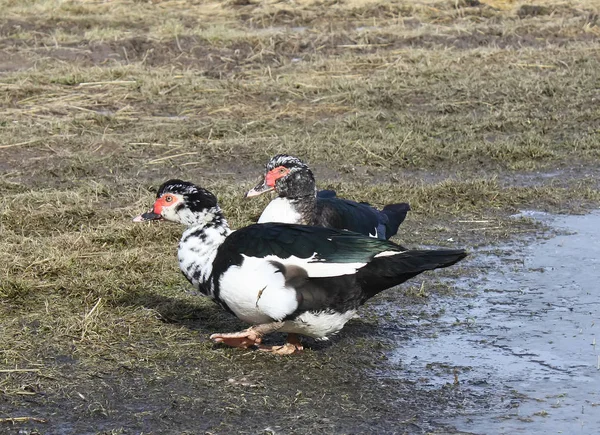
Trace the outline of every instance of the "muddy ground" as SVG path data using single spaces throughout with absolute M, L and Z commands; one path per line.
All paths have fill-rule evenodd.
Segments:
M 600 318 L 595 288 L 598 248 L 594 241 L 600 201 L 600 74 L 598 6 L 592 0 L 574 4 L 557 1 L 376 1 L 372 0 L 271 2 L 238 1 L 64 2 L 42 0 L 30 2 L 4 1 L 0 26 L 0 434 L 377 433 L 587 433 L 598 424 L 598 351 L 594 343 Z M 168 225 L 133 225 L 130 218 L 150 206 L 156 187 L 169 177 L 188 179 L 214 190 L 234 229 L 257 218 L 269 198 L 244 201 L 241 195 L 256 182 L 266 161 L 279 151 L 297 155 L 309 161 L 321 188 L 335 188 L 341 195 L 380 206 L 397 201 L 409 201 L 412 209 L 396 240 L 407 246 L 468 248 L 471 257 L 455 267 L 425 275 L 376 297 L 329 344 L 305 340 L 305 352 L 287 358 L 225 348 L 208 342 L 210 333 L 237 330 L 244 325 L 192 290 L 177 269 L 175 254 L 181 228 Z

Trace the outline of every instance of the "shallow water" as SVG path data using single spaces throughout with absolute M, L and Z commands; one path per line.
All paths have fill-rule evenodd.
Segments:
M 474 254 L 474 261 L 483 269 L 479 276 L 460 281 L 458 287 L 473 296 L 452 301 L 438 300 L 435 306 L 439 313 L 429 334 L 407 342 L 394 352 L 391 359 L 405 367 L 402 375 L 413 379 L 420 387 L 436 389 L 443 386 L 465 390 L 464 412 L 457 416 L 440 415 L 436 422 L 454 425 L 458 430 L 484 434 L 544 433 L 553 434 L 600 434 L 600 212 L 583 216 L 554 216 L 538 213 L 523 213 L 519 215 L 541 220 L 558 230 L 561 235 L 522 246 L 505 246 Z

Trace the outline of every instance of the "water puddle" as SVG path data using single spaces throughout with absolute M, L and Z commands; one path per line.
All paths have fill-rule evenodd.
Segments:
M 433 304 L 438 313 L 430 325 L 422 327 L 422 336 L 405 343 L 391 355 L 391 362 L 403 366 L 402 376 L 407 377 L 423 388 L 453 388 L 465 390 L 465 403 L 457 408 L 465 410 L 458 415 L 440 415 L 436 421 L 454 426 L 459 430 L 482 434 L 546 433 L 551 434 L 583 434 L 598 433 L 600 420 L 600 212 L 582 216 L 554 216 L 541 213 L 523 212 L 518 217 L 539 219 L 558 230 L 561 235 L 521 246 L 503 246 L 475 253 L 474 260 L 483 270 L 476 278 L 467 278 L 458 283 L 459 288 L 473 296 L 451 300 L 440 299 Z

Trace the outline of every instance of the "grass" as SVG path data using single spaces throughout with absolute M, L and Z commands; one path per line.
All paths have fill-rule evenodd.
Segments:
M 236 320 L 193 292 L 176 268 L 175 248 L 182 229 L 167 225 L 133 225 L 130 218 L 151 206 L 154 188 L 169 177 L 188 178 L 216 192 L 233 228 L 246 225 L 259 215 L 269 198 L 240 199 L 261 173 L 263 164 L 275 153 L 286 152 L 305 158 L 315 170 L 321 188 L 334 187 L 341 195 L 381 206 L 394 201 L 409 201 L 412 209 L 398 240 L 407 245 L 475 247 L 540 231 L 537 223 L 508 217 L 524 207 L 569 213 L 585 212 L 600 203 L 597 162 L 600 155 L 600 79 L 598 7 L 592 0 L 572 4 L 559 1 L 429 1 L 258 2 L 158 1 L 153 2 L 1 1 L 0 31 L 0 263 L 1 370 L 33 369 L 0 373 L 0 401 L 7 431 L 27 427 L 55 433 L 60 430 L 105 433 L 176 430 L 226 433 L 234 430 L 321 431 L 389 430 L 391 424 L 411 430 L 410 418 L 398 426 L 396 415 L 436 411 L 452 402 L 454 391 L 424 393 L 398 380 L 373 391 L 364 369 L 381 365 L 389 337 L 377 329 L 385 322 L 374 315 L 352 323 L 333 346 L 315 344 L 300 358 L 275 361 L 263 355 L 216 348 L 205 340 L 210 333 L 242 327 Z M 447 283 L 430 276 L 406 289 L 406 298 L 426 299 L 432 294 L 452 295 Z M 263 414 L 263 420 L 249 420 L 248 408 Z M 413 398 L 400 405 L 392 399 L 400 393 Z M 331 394 L 327 411 L 318 404 Z M 397 304 L 402 295 L 388 294 Z

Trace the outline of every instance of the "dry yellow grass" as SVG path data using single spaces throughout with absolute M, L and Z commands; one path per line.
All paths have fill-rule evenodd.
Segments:
M 301 358 L 275 362 L 267 357 L 213 347 L 205 338 L 212 332 L 242 327 L 236 320 L 193 292 L 178 270 L 174 254 L 181 228 L 164 225 L 133 225 L 129 219 L 151 205 L 154 189 L 167 178 L 178 177 L 198 182 L 216 193 L 233 227 L 245 225 L 260 213 L 268 198 L 244 202 L 241 195 L 255 182 L 268 158 L 281 151 L 299 155 L 312 165 L 321 188 L 334 187 L 341 195 L 380 205 L 407 200 L 413 209 L 400 231 L 400 242 L 409 245 L 479 246 L 538 232 L 537 223 L 508 217 L 518 209 L 531 207 L 563 212 L 582 212 L 600 203 L 597 161 L 600 155 L 598 4 L 591 0 L 577 2 L 471 1 L 180 1 L 0 1 L 0 319 L 0 430 L 87 433 L 138 433 L 261 432 L 272 422 L 276 432 L 383 432 L 391 427 L 407 431 L 461 402 L 457 390 L 422 391 L 403 382 L 372 380 L 370 369 L 384 363 L 390 334 L 411 335 L 367 306 L 333 346 L 314 344 Z M 404 318 L 422 315 L 420 305 L 439 294 L 452 295 L 452 279 L 472 272 L 458 267 L 442 277 L 431 277 L 386 296 Z M 424 417 L 398 423 L 398 415 Z M 248 409 L 262 417 L 250 419 Z

